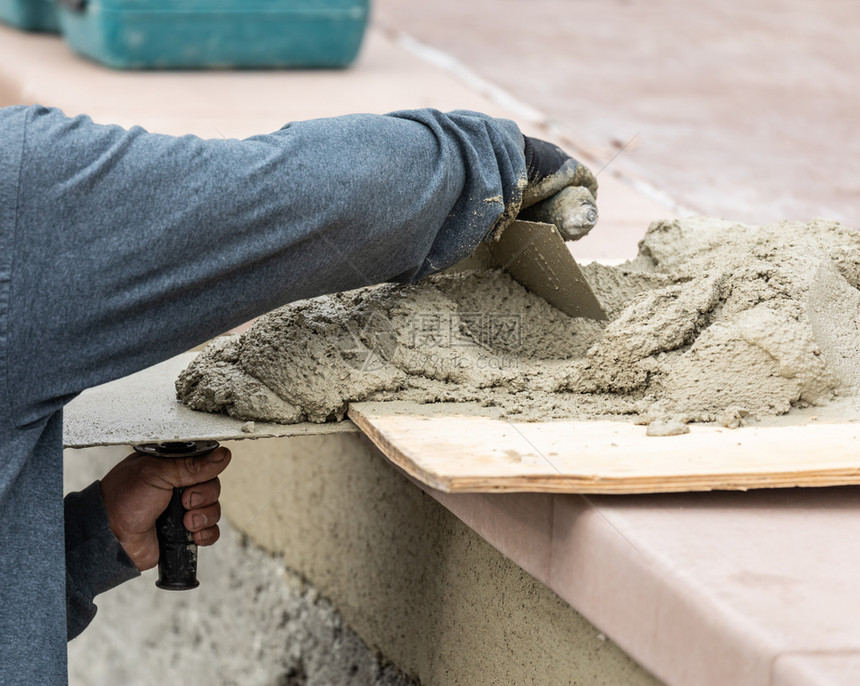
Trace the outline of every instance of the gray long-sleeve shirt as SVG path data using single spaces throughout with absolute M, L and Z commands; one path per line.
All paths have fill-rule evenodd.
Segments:
M 291 124 L 276 132 L 240 141 L 174 137 L 93 124 L 87 117 L 66 118 L 61 112 L 36 106 L 0 109 L 0 565 L 0 684 L 65 684 L 66 588 L 62 486 L 62 406 L 80 391 L 160 362 L 236 325 L 286 302 L 389 280 L 413 280 L 465 258 L 489 232 L 504 211 L 519 204 L 519 183 L 525 176 L 522 135 L 513 123 L 473 113 L 423 110 L 385 115 L 359 115 Z M 94 538 L 81 530 L 68 562 L 78 598 L 70 604 L 71 623 L 89 621 L 92 597 L 112 578 L 102 559 L 87 569 Z
M 97 612 L 93 601 L 97 595 L 139 575 L 139 571 L 122 547 L 110 528 L 98 480 L 82 491 L 68 494 L 64 501 L 66 576 L 67 638 L 70 640 L 80 634 L 92 620 Z

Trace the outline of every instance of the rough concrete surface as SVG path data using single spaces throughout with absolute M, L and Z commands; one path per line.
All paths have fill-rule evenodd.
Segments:
M 224 521 L 221 541 L 214 547 L 201 549 L 199 567 L 200 588 L 184 593 L 162 591 L 154 587 L 154 570 L 97 598 L 98 616 L 82 635 L 69 644 L 70 686 L 162 686 L 169 683 L 193 686 L 404 686 L 413 683 L 389 663 L 381 660 L 344 623 L 339 613 L 312 585 L 285 567 L 283 559 L 261 551 Z M 66 452 L 66 490 L 81 488 L 108 470 L 128 450 L 102 449 Z
M 257 544 L 284 559 L 287 565 L 309 579 L 341 612 L 346 623 L 372 647 L 377 647 L 405 672 L 426 685 L 455 686 L 486 686 L 502 684 L 536 684 L 606 686 L 655 686 L 657 682 L 573 608 L 507 558 L 392 467 L 379 452 L 353 434 L 334 434 L 326 436 L 263 440 L 235 445 L 233 462 L 222 478 L 225 515 Z M 497 495 L 501 512 L 507 496 Z
M 229 414 L 240 419 L 289 422 L 341 420 L 349 402 L 367 400 L 409 400 L 435 404 L 443 414 L 446 402 L 472 402 L 524 419 L 564 418 L 628 418 L 644 424 L 653 421 L 727 421 L 783 414 L 793 408 L 826 403 L 836 394 L 853 395 L 860 386 L 860 290 L 860 234 L 833 222 L 783 223 L 758 228 L 705 217 L 652 223 L 641 243 L 639 257 L 618 267 L 591 264 L 584 269 L 611 320 L 605 329 L 595 321 L 567 317 L 496 269 L 436 275 L 414 285 L 386 285 L 294 303 L 261 318 L 246 333 L 211 344 L 178 378 L 179 397 L 192 408 Z

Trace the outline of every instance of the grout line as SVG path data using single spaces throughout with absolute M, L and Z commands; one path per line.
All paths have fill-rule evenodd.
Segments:
M 406 34 L 398 32 L 390 32 L 395 44 L 428 63 L 450 73 L 470 88 L 487 97 L 495 103 L 509 110 L 522 120 L 549 128 L 549 119 L 545 114 L 528 104 L 520 100 L 510 92 L 490 82 L 478 75 L 457 59 Z

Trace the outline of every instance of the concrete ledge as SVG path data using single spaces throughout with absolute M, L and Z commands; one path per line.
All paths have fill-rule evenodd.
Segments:
M 786 489 L 754 492 L 631 496 L 518 495 L 514 496 L 431 494 L 508 557 L 517 561 L 595 623 L 640 663 L 670 684 L 775 686 L 857 684 L 860 600 L 855 579 L 860 560 L 856 547 L 845 544 L 860 535 L 860 502 L 853 487 L 822 489 Z

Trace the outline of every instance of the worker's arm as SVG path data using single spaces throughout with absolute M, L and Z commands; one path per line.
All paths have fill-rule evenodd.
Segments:
M 519 199 L 526 176 L 523 139 L 515 124 L 468 112 L 447 114 L 426 110 L 388 115 L 359 115 L 292 124 L 277 132 L 240 141 L 178 138 L 96 125 L 86 118 L 68 119 L 57 111 L 34 107 L 2 111 L 3 123 L 14 129 L 16 117 L 23 129 L 11 289 L 9 382 L 17 391 L 12 399 L 14 420 L 20 425 L 42 420 L 80 390 L 153 364 L 288 301 L 390 280 L 413 280 L 466 257 Z
M 71 640 L 81 633 L 92 620 L 96 613 L 96 607 L 93 601 L 97 595 L 139 575 L 139 571 L 112 532 L 98 482 L 94 483 L 82 491 L 68 494 L 64 500 L 65 522 L 66 570 L 66 604 L 67 638 Z
M 220 506 L 218 502 L 220 491 L 218 476 L 230 462 L 230 451 L 222 447 L 205 456 L 183 460 L 163 460 L 135 453 L 114 466 L 104 478 L 81 491 L 68 494 L 65 499 L 65 522 L 67 637 L 69 641 L 83 631 L 96 614 L 95 597 L 155 566 L 158 561 L 158 545 L 155 528 L 156 519 L 166 508 L 175 487 L 184 487 L 183 504 L 187 511 L 183 523 L 199 546 L 213 545 L 219 537 Z

